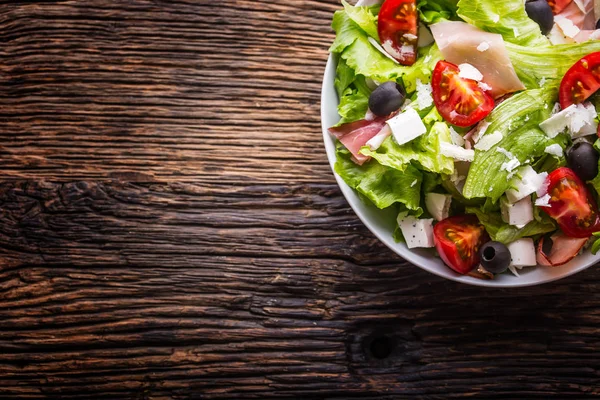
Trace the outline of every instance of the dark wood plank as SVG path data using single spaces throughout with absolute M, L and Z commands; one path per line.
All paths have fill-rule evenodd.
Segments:
M 0 68 L 0 176 L 15 178 L 44 178 L 64 181 L 111 178 L 166 181 L 238 182 L 249 178 L 263 182 L 285 182 L 330 181 L 329 169 L 324 160 L 320 134 L 319 101 L 321 79 L 331 39 L 330 19 L 337 6 L 336 1 L 176 1 L 128 1 L 89 0 L 52 2 L 10 2 L 0 5 L 0 40 L 2 44 Z
M 337 0 L 251 1 L 72 0 L 68 1 L 13 1 L 0 3 L 0 399 L 101 399 L 432 398 L 578 398 L 599 396 L 598 312 L 600 272 L 594 268 L 555 284 L 516 290 L 494 290 L 469 287 L 442 280 L 411 266 L 382 246 L 358 221 L 337 189 L 323 151 L 319 115 L 320 82 L 332 35 L 329 25 Z

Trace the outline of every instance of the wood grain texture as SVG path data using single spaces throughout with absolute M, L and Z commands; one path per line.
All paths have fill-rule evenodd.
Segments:
M 600 272 L 596 267 L 554 284 L 515 290 L 492 290 L 465 286 L 439 279 L 403 261 L 380 244 L 356 218 L 339 192 L 328 165 L 321 140 L 319 113 L 320 82 L 332 36 L 328 23 L 338 1 L 235 1 L 81 1 L 13 1 L 0 3 L 0 399 L 267 399 L 528 398 L 579 398 L 599 396 L 600 342 Z

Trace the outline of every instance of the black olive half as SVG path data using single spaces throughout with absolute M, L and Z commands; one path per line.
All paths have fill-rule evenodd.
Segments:
M 534 0 L 526 3 L 525 8 L 528 15 L 532 20 L 538 24 L 541 30 L 542 34 L 547 35 L 553 27 L 554 23 L 554 16 L 550 7 L 546 0 Z
M 503 243 L 492 241 L 483 245 L 480 249 L 480 260 L 482 266 L 488 271 L 497 274 L 502 273 L 506 271 L 511 261 L 511 255 L 509 250 Z
M 598 164 L 600 156 L 592 144 L 582 141 L 574 144 L 567 152 L 567 161 L 568 165 L 582 180 L 587 181 L 594 179 L 598 174 Z
M 402 86 L 393 81 L 389 81 L 382 84 L 372 92 L 369 98 L 369 108 L 376 116 L 386 116 L 400 108 L 404 104 L 406 97 L 406 91 Z

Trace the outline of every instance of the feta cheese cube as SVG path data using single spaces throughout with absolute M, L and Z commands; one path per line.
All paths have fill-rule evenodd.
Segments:
M 539 125 L 542 130 L 552 139 L 568 128 L 570 134 L 573 139 L 584 136 L 596 134 L 598 125 L 595 119 L 597 115 L 595 108 L 591 103 L 587 102 L 583 104 L 574 104 L 555 114 Z
M 533 239 L 529 238 L 522 238 L 507 245 L 511 255 L 511 266 L 518 268 L 537 265 L 536 256 L 536 252 L 534 244 Z
M 433 219 L 418 219 L 413 216 L 398 216 L 398 222 L 401 230 L 406 242 L 408 248 L 429 248 L 434 247 L 433 230 Z
M 440 143 L 440 150 L 443 155 L 454 159 L 458 161 L 464 161 L 473 162 L 475 154 L 474 150 L 469 149 L 469 150 L 463 148 L 455 145 L 444 142 Z
M 545 149 L 545 153 L 556 156 L 557 157 L 562 157 L 563 153 L 563 151 L 562 147 L 558 144 L 554 144 L 547 146 Z
M 534 219 L 532 202 L 530 196 L 527 196 L 515 203 L 510 203 L 507 199 L 503 198 L 501 200 L 501 212 L 503 221 L 520 229 L 521 229 Z
M 458 146 L 464 146 L 465 142 L 464 138 L 452 127 L 450 127 L 451 139 L 453 143 L 454 144 Z
M 503 135 L 498 131 L 493 132 L 495 133 L 485 135 L 475 144 L 474 148 L 478 150 L 485 151 L 489 150 L 492 147 L 498 143 L 503 139 Z
M 516 176 L 512 179 L 510 183 L 513 188 L 506 191 L 506 196 L 510 203 L 515 203 L 527 196 L 537 191 L 544 186 L 548 174 L 545 172 L 538 174 L 531 166 L 527 165 L 519 169 Z
M 429 213 L 433 216 L 436 221 L 441 221 L 448 218 L 452 199 L 452 195 L 433 193 L 427 193 L 425 196 L 425 201 L 426 207 Z
M 549 202 L 551 198 L 552 197 L 548 194 L 543 195 L 545 196 L 540 197 L 535 201 L 535 205 L 539 207 L 550 207 Z
M 477 68 L 472 65 L 467 63 L 464 63 L 459 65 L 459 77 L 465 79 L 469 79 L 474 80 L 478 82 L 482 80 L 483 79 L 483 75 Z
M 555 22 L 566 37 L 572 39 L 576 37 L 580 33 L 580 29 L 569 19 L 561 15 L 557 15 L 553 18 Z
M 394 138 L 399 145 L 407 143 L 424 134 L 427 130 L 416 110 L 410 108 L 387 121 L 388 124 L 392 132 Z
M 422 84 L 421 80 L 417 79 L 416 84 L 416 91 L 417 95 L 416 102 L 418 110 L 423 110 L 432 106 L 433 102 L 432 92 L 432 88 L 431 84 Z

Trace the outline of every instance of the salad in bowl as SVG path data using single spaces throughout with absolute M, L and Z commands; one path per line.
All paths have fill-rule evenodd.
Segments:
M 600 249 L 600 214 L 597 203 L 600 191 L 598 122 L 600 75 L 600 0 L 535 0 L 361 0 L 354 6 L 342 0 L 342 8 L 334 14 L 332 26 L 336 33 L 324 81 L 323 114 L 328 155 L 346 197 L 375 234 L 404 257 L 436 274 L 472 283 L 477 279 L 510 281 L 509 287 L 537 283 L 569 275 L 600 260 L 593 255 Z M 534 280 L 525 276 L 538 270 Z M 333 113 L 330 104 L 332 95 L 335 99 Z

